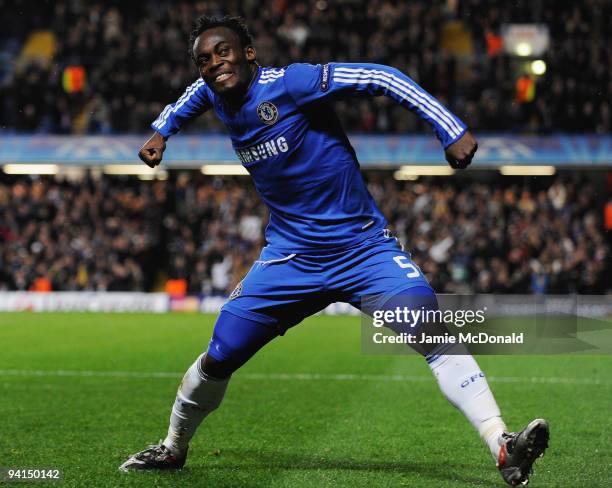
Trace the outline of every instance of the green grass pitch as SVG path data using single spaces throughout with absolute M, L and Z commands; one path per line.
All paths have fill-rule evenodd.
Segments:
M 84 314 L 22 314 L 0 314 L 0 467 L 59 467 L 64 473 L 63 487 L 398 487 L 478 487 L 505 486 L 484 446 L 469 424 L 443 398 L 423 359 L 413 356 L 377 356 L 361 354 L 359 318 L 315 316 L 276 340 L 233 376 L 223 405 L 206 420 L 193 442 L 186 469 L 179 473 L 119 473 L 116 468 L 128 455 L 162 439 L 181 374 L 207 345 L 214 320 L 213 315 Z M 531 487 L 612 487 L 612 460 L 610 442 L 612 435 L 612 357 L 598 356 L 479 357 L 510 428 L 519 429 L 534 417 L 545 417 L 551 422 L 551 445 L 546 457 L 537 462 Z

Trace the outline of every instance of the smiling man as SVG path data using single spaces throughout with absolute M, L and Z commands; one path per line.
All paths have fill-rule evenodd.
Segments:
M 140 150 L 139 157 L 152 168 L 161 162 L 167 139 L 179 131 L 185 123 L 210 109 L 226 124 L 237 156 L 254 180 L 257 191 L 271 212 L 266 232 L 267 244 L 243 280 L 239 283 L 220 313 L 207 351 L 196 359 L 183 378 L 172 410 L 167 437 L 159 444 L 133 455 L 121 466 L 121 470 L 182 469 L 191 439 L 204 418 L 220 405 L 232 374 L 267 343 L 334 301 L 345 301 L 369 314 L 401 305 L 413 309 L 436 310 L 438 306 L 433 290 L 411 257 L 385 227 L 387 223 L 364 184 L 355 153 L 331 105 L 334 100 L 355 96 L 387 96 L 427 122 L 439 139 L 450 166 L 460 169 L 469 165 L 477 149 L 476 141 L 461 121 L 412 80 L 394 67 L 372 64 L 331 63 L 323 65 L 295 64 L 281 68 L 260 68 L 249 31 L 239 17 L 216 18 L 201 17 L 190 38 L 191 54 L 200 76 L 175 103 L 167 106 L 152 124 L 155 133 Z M 434 373 L 443 395 L 468 418 L 492 453 L 505 480 L 512 485 L 527 482 L 534 460 L 543 454 L 548 442 L 548 424 L 537 418 L 518 434 L 509 434 L 481 369 L 464 347 L 434 343 L 420 350 Z

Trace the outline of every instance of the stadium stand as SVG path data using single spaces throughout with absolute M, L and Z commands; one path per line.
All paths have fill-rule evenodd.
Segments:
M 26 12 L 19 0 L 0 0 L 5 28 L 0 34 L 0 50 L 4 62 L 0 72 L 1 130 L 49 133 L 105 133 L 143 132 L 167 102 L 175 100 L 197 75 L 187 53 L 187 40 L 194 18 L 203 13 L 242 13 L 250 23 L 263 65 L 282 66 L 294 62 L 362 61 L 388 64 L 402 69 L 444 102 L 476 131 L 505 131 L 539 133 L 554 131 L 610 133 L 611 123 L 609 94 L 612 86 L 612 53 L 608 47 L 612 42 L 612 4 L 608 1 L 559 2 L 554 0 L 523 0 L 515 2 L 488 2 L 480 0 L 410 1 L 372 0 L 366 3 L 347 0 L 339 2 L 278 0 L 264 5 L 257 1 L 189 2 L 152 1 L 134 2 L 101 1 L 77 2 L 63 0 L 41 3 L 35 12 Z M 336 105 L 348 131 L 371 133 L 400 133 L 430 130 L 416 118 L 383 98 Z M 548 69 L 542 76 L 522 78 L 521 61 L 504 53 L 500 46 L 500 26 L 510 22 L 541 22 L 549 26 L 552 48 L 543 57 Z M 191 130 L 223 131 L 216 118 L 207 115 L 192 126 Z
M 174 101 L 197 76 L 187 52 L 187 38 L 194 19 L 200 14 L 242 13 L 254 34 L 261 64 L 280 66 L 293 62 L 364 61 L 388 64 L 404 70 L 463 118 L 477 135 L 484 132 L 543 134 L 554 132 L 610 134 L 611 123 L 609 94 L 612 90 L 612 3 L 604 0 L 489 2 L 481 0 L 444 0 L 403 2 L 384 0 L 334 2 L 278 0 L 265 4 L 255 1 L 172 2 L 163 0 L 137 2 L 57 0 L 26 9 L 21 0 L 0 0 L 4 27 L 0 35 L 0 134 L 117 134 L 144 133 L 166 103 Z M 81 182 L 55 177 L 0 177 L 0 290 L 165 290 L 171 293 L 227 293 L 248 269 L 262 245 L 267 212 L 245 179 L 207 178 L 198 174 L 170 172 L 170 180 L 149 182 L 89 175 Z M 578 172 L 541 183 L 475 179 L 459 186 L 456 180 L 426 179 L 415 183 L 394 181 L 388 173 L 368 173 L 371 190 L 393 227 L 439 292 L 558 293 L 602 293 L 610 291 L 610 228 L 612 203 L 591 191 Z M 430 133 L 418 118 L 383 98 L 335 104 L 345 128 L 354 133 Z M 505 54 L 500 38 L 502 25 L 514 22 L 544 23 L 549 28 L 552 47 L 542 56 L 547 71 L 536 78 L 521 70 L 521 59 Z M 223 126 L 209 113 L 186 129 L 186 133 L 223 132 Z
M 212 177 L 183 172 L 165 181 L 146 182 L 133 178 L 104 177 L 75 182 L 52 177 L 13 177 L 0 182 L 0 290 L 163 290 L 167 279 L 166 291 L 226 295 L 247 271 L 263 244 L 263 229 L 267 220 L 265 207 L 261 204 L 250 181 L 244 178 Z M 417 182 L 396 182 L 387 174 L 369 173 L 369 188 L 397 234 L 439 292 L 468 293 L 573 293 L 596 294 L 610 292 L 610 248 L 602 225 L 604 204 L 589 182 L 573 174 L 531 183 L 505 179 L 489 182 L 430 179 Z

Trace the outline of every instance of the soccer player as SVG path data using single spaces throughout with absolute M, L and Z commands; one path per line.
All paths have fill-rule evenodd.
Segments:
M 437 299 L 426 278 L 386 228 L 386 221 L 369 193 L 359 171 L 358 159 L 334 112 L 331 101 L 352 96 L 386 96 L 427 121 L 443 146 L 447 161 L 455 169 L 468 167 L 477 149 L 476 141 L 461 121 L 406 75 L 388 65 L 333 63 L 323 65 L 295 64 L 282 68 L 259 67 L 253 41 L 243 21 L 237 17 L 199 18 L 190 39 L 191 54 L 200 76 L 175 103 L 167 106 L 152 124 L 155 133 L 143 146 L 138 155 L 150 168 L 160 164 L 167 140 L 187 122 L 211 108 L 227 126 L 237 157 L 252 176 L 258 192 L 271 212 L 266 232 L 266 247 L 220 311 L 207 352 L 198 357 L 182 379 L 171 414 L 168 434 L 162 442 L 129 457 L 120 470 L 182 469 L 191 439 L 204 418 L 220 405 L 232 374 L 267 343 L 334 301 L 348 302 L 367 313 L 393 307 L 399 302 L 412 308 L 438 309 Z M 488 447 L 507 483 L 514 485 L 527 482 L 535 459 L 541 456 L 548 445 L 548 422 L 537 418 L 519 433 L 508 433 L 498 407 L 482 371 L 467 350 L 456 345 L 437 345 L 421 350 L 446 398 L 466 416 Z

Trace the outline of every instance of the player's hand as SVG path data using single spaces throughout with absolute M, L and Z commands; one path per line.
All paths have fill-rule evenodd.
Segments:
M 155 132 L 145 143 L 140 149 L 138 155 L 141 160 L 150 167 L 153 168 L 161 163 L 166 144 L 162 134 Z
M 452 168 L 457 169 L 464 169 L 470 164 L 478 148 L 478 144 L 472 134 L 467 130 L 464 135 L 458 140 L 446 148 L 445 153 L 446 159 Z

